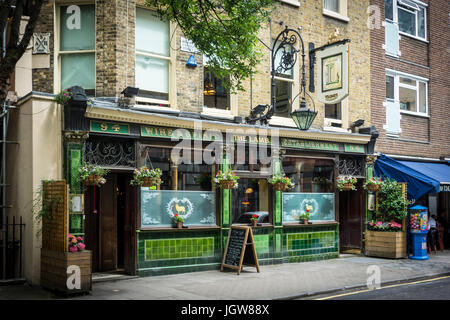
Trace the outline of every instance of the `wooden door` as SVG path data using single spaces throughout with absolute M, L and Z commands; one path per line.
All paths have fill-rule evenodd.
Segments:
M 100 271 L 111 271 L 117 269 L 117 199 L 116 195 L 117 183 L 117 174 L 109 174 L 106 178 L 106 183 L 100 187 L 99 219 L 99 266 Z
M 362 180 L 358 179 L 357 187 L 357 191 L 345 191 L 339 192 L 339 217 L 340 249 L 361 249 L 362 243 L 362 235 L 364 219 L 364 190 L 362 184 Z
M 98 213 L 99 193 L 99 187 L 88 186 L 84 194 L 85 198 L 84 200 L 85 208 L 85 233 L 84 240 L 87 250 L 92 250 L 92 272 L 96 272 L 99 271 L 99 217 Z

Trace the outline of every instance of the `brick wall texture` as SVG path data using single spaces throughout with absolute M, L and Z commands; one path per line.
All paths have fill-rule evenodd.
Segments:
M 401 56 L 397 58 L 386 56 L 382 46 L 385 41 L 384 27 L 371 30 L 371 52 L 370 67 L 372 88 L 371 93 L 371 114 L 372 124 L 376 126 L 380 134 L 374 151 L 389 154 L 431 158 L 450 157 L 450 139 L 448 135 L 450 122 L 447 110 L 449 98 L 449 82 L 448 78 L 450 55 L 450 30 L 448 15 L 450 8 L 450 3 L 445 0 L 422 1 L 428 3 L 427 12 L 427 43 L 402 34 L 399 43 Z M 422 77 L 429 79 L 428 86 L 428 117 L 422 117 L 402 113 L 400 123 L 402 131 L 397 138 L 387 137 L 383 126 L 386 122 L 386 113 L 383 104 L 385 100 L 385 69 L 390 69 Z M 384 0 L 371 0 L 371 5 L 379 6 L 382 18 L 384 21 Z

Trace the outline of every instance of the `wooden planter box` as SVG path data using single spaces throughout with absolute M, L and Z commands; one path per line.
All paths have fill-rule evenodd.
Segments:
M 60 292 L 65 294 L 86 293 L 92 290 L 92 252 L 89 250 L 73 253 L 69 252 L 61 252 L 43 249 L 41 251 L 41 286 L 47 289 Z M 67 268 L 72 265 L 78 266 L 80 269 L 80 289 L 69 289 L 67 286 L 67 279 L 74 274 L 72 273 L 67 274 Z
M 406 232 L 390 232 L 370 231 L 366 231 L 365 236 L 365 256 L 371 256 L 397 259 L 398 258 L 407 258 L 406 247 Z

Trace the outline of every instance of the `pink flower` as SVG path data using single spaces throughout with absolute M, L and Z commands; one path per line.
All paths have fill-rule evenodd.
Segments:
M 78 249 L 81 251 L 85 249 L 85 245 L 83 243 L 79 243 L 78 245 Z
M 77 239 L 79 241 L 83 241 L 82 237 L 80 236 L 78 236 Z
M 78 250 L 76 246 L 73 246 L 69 247 L 69 250 L 74 253 L 75 252 L 79 251 Z
M 380 221 L 379 220 L 376 224 L 376 226 L 378 226 L 382 225 L 382 222 Z
M 73 243 L 77 243 L 77 240 L 74 236 L 71 241 Z

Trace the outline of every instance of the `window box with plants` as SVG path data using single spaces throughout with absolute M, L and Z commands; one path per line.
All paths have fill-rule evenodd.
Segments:
M 406 233 L 404 229 L 407 212 L 408 202 L 402 188 L 402 185 L 393 180 L 385 179 L 379 185 L 377 204 L 376 219 L 368 222 L 365 234 L 365 255 L 388 258 L 407 258 L 406 245 Z
M 239 180 L 239 176 L 238 176 L 231 170 L 227 170 L 225 171 L 218 171 L 215 178 L 215 182 L 220 185 L 222 189 L 231 189 L 239 187 L 237 181 Z
M 268 179 L 268 182 L 273 185 L 273 189 L 276 191 L 285 191 L 294 187 L 295 185 L 291 180 L 291 179 L 286 176 L 281 175 L 277 174 L 279 175 L 275 175 Z
M 149 169 L 148 167 L 144 166 L 142 167 L 134 170 L 134 176 L 130 183 L 132 185 L 144 187 L 159 187 L 159 186 L 162 182 L 161 178 L 162 174 L 162 170 L 159 168 Z

